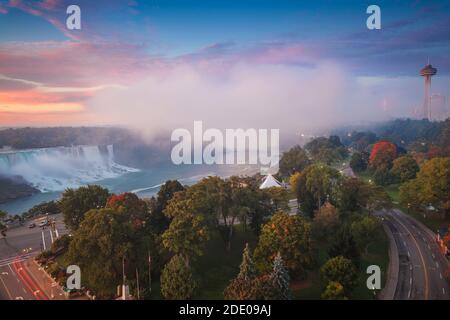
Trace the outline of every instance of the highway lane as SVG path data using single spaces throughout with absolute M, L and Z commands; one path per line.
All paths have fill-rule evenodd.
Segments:
M 447 266 L 448 262 L 440 252 L 432 232 L 416 220 L 397 209 L 384 211 L 384 222 L 393 234 L 397 246 L 399 258 L 399 268 L 398 281 L 394 299 L 414 299 L 433 300 L 450 299 L 448 288 L 448 284 L 443 276 Z

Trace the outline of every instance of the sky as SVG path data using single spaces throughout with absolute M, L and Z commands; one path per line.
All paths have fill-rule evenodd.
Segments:
M 429 60 L 439 73 L 433 78 L 432 92 L 450 97 L 450 2 L 428 0 L 392 1 L 325 0 L 305 1 L 283 0 L 122 0 L 77 1 L 51 0 L 36 1 L 14 0 L 0 0 L 0 126 L 118 125 L 135 127 L 151 134 L 160 130 L 192 125 L 194 120 L 202 120 L 210 127 L 235 127 L 280 128 L 294 131 L 361 123 L 398 117 L 413 117 L 423 98 L 423 82 L 418 72 Z M 66 26 L 66 8 L 73 3 L 81 8 L 81 30 L 68 30 Z M 376 3 L 381 9 L 381 30 L 370 30 L 366 27 L 367 7 Z

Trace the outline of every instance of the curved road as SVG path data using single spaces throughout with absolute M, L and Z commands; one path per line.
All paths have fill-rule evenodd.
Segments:
M 407 300 L 411 299 L 430 300 L 450 300 L 449 286 L 443 275 L 447 269 L 448 261 L 440 252 L 433 233 L 421 223 L 397 209 L 392 209 L 380 213 L 384 217 L 383 221 L 392 233 L 395 240 L 398 251 L 399 261 L 399 266 L 398 279 L 394 299 Z

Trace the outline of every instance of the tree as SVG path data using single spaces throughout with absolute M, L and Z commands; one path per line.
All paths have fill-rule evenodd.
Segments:
M 156 199 L 152 202 L 153 206 L 151 206 L 151 222 L 153 226 L 155 231 L 160 234 L 166 229 L 167 229 L 170 223 L 170 219 L 163 213 L 166 208 L 168 203 L 173 197 L 175 193 L 180 192 L 185 190 L 185 187 L 181 183 L 176 180 L 168 180 L 163 184 L 158 192 Z
M 288 177 L 297 172 L 302 171 L 305 167 L 309 165 L 310 163 L 309 159 L 305 151 L 299 146 L 295 146 L 288 151 L 283 153 L 279 163 L 279 173 L 283 178 Z
M 350 229 L 348 226 L 343 226 L 336 234 L 334 238 L 331 246 L 328 252 L 329 256 L 332 257 L 342 256 L 349 259 L 357 264 L 359 263 L 359 259 L 360 255 L 357 246 Z
M 297 179 L 295 179 L 296 184 L 293 188 L 300 203 L 301 211 L 308 215 L 312 216 L 315 210 L 321 207 L 324 202 L 334 195 L 335 189 L 341 177 L 338 171 L 330 167 L 323 165 L 311 165 L 302 171 Z
M 336 208 L 327 201 L 316 213 L 312 225 L 312 234 L 318 239 L 322 239 L 327 238 L 334 234 L 338 228 L 340 223 L 339 219 L 339 215 Z
M 377 185 L 384 186 L 388 185 L 394 182 L 394 178 L 391 173 L 391 171 L 386 167 L 382 166 L 378 168 L 377 168 L 374 173 L 374 181 Z
M 313 259 L 312 255 L 311 232 L 311 227 L 304 219 L 299 216 L 290 216 L 285 213 L 276 213 L 269 222 L 263 225 L 258 244 L 255 250 L 255 258 L 258 268 L 265 273 L 269 271 L 278 252 L 280 253 L 288 269 L 292 275 L 301 276 L 305 275 L 305 271 L 311 264 Z
M 122 275 L 122 258 L 127 257 L 127 263 L 131 262 L 135 247 L 139 245 L 139 241 L 135 240 L 132 226 L 125 215 L 118 212 L 116 210 L 103 208 L 104 209 L 94 209 L 87 212 L 83 220 L 73 235 L 73 239 L 70 243 L 67 258 L 68 263 L 79 265 L 83 273 L 83 283 L 94 292 L 99 298 L 110 298 L 114 296 L 115 291 L 117 284 L 121 283 Z
M 174 255 L 164 268 L 161 274 L 160 280 L 161 286 L 161 292 L 164 298 L 170 300 L 186 300 L 192 298 L 196 288 L 197 284 L 193 277 L 193 274 L 190 267 L 183 258 L 181 255 Z
M 271 200 L 271 204 L 273 208 L 272 211 L 288 211 L 289 209 L 289 192 L 285 188 L 275 187 L 270 187 L 272 188 L 262 189 L 260 192 L 266 193 L 268 198 Z
M 314 197 L 317 201 L 318 207 L 316 208 L 320 208 L 325 199 L 329 198 L 329 197 L 333 192 L 334 184 L 335 186 L 337 181 L 340 177 L 338 171 L 330 167 L 321 165 L 315 165 L 307 172 L 306 183 L 306 188 Z
M 288 272 L 285 266 L 282 258 L 280 253 L 278 253 L 274 260 L 272 273 L 270 275 L 270 280 L 273 286 L 276 290 L 276 299 L 281 300 L 290 300 L 292 297 L 292 293 L 290 289 L 290 277 Z
M 397 149 L 396 145 L 388 141 L 380 141 L 375 143 L 372 149 L 369 159 L 369 166 L 375 170 L 381 169 L 386 170 L 390 170 L 393 162 L 397 155 Z
M 450 169 L 450 157 L 441 158 L 437 157 L 427 161 L 423 164 L 415 179 L 411 180 L 400 188 L 400 200 L 403 205 L 407 206 L 413 204 L 413 208 L 423 208 L 431 205 L 439 211 L 448 216 L 450 209 Z
M 58 202 L 63 215 L 65 224 L 71 231 L 76 231 L 84 217 L 86 212 L 92 209 L 96 209 L 103 208 L 106 204 L 106 202 L 110 195 L 108 190 L 99 186 L 93 185 L 81 187 L 75 190 L 73 189 L 67 189 L 63 192 L 61 200 Z
M 369 245 L 375 241 L 380 231 L 381 226 L 379 221 L 376 217 L 368 215 L 364 215 L 363 217 L 355 221 L 351 225 L 351 231 L 354 238 L 356 242 L 360 248 L 364 249 L 364 250 L 367 255 Z
M 203 251 L 209 236 L 207 228 L 204 222 L 204 217 L 187 212 L 179 212 L 173 219 L 168 229 L 163 233 L 162 238 L 163 245 L 168 249 L 175 254 L 182 256 L 185 261 L 189 263 L 192 258 L 203 255 Z
M 247 242 L 243 252 L 242 261 L 240 267 L 240 271 L 237 278 L 241 278 L 246 280 L 250 280 L 255 278 L 257 273 L 256 270 L 251 253 L 249 247 Z
M 338 282 L 334 281 L 330 281 L 326 287 L 324 292 L 322 293 L 321 298 L 321 299 L 328 300 L 347 300 L 347 297 L 345 296 L 344 287 Z
M 37 205 L 28 210 L 25 214 L 25 216 L 30 217 L 47 214 L 56 214 L 60 212 L 60 209 L 57 202 L 55 201 L 50 201 L 48 202 L 44 202 Z
M 257 274 L 256 271 L 248 244 L 246 244 L 243 253 L 242 260 L 239 273 L 237 277 L 231 280 L 224 292 L 225 299 L 230 300 L 249 300 L 255 298 L 254 283 Z
M 110 208 L 121 212 L 127 216 L 134 227 L 139 228 L 144 227 L 148 218 L 148 210 L 147 203 L 141 199 L 134 193 L 127 192 L 122 194 L 117 195 L 113 195 L 108 199 L 106 204 L 106 208 Z
M 356 152 L 354 153 L 353 153 L 349 164 L 352 169 L 356 172 L 362 172 L 366 170 L 367 169 L 368 161 L 367 156 L 361 152 Z
M 392 174 L 398 181 L 402 183 L 415 178 L 418 171 L 419 171 L 419 167 L 414 159 L 410 156 L 403 156 L 394 160 L 392 169 L 391 170 Z
M 358 277 L 356 268 L 352 262 L 352 261 L 342 256 L 338 256 L 328 260 L 320 269 L 320 276 L 323 283 L 328 284 L 331 282 L 336 282 L 340 284 L 343 288 L 345 295 L 348 295 L 354 288 L 357 284 Z
M 329 138 L 323 137 L 316 138 L 309 142 L 305 145 L 305 149 L 309 151 L 313 158 L 317 162 L 321 162 L 325 164 L 330 164 L 336 161 L 344 159 L 348 153 L 347 149 L 343 146 L 338 136 L 330 136 Z

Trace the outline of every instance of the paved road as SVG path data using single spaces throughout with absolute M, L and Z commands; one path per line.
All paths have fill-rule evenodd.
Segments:
M 44 241 L 46 249 L 50 248 L 51 242 L 50 227 L 45 227 L 44 229 L 37 227 L 31 229 L 27 226 L 33 221 L 28 221 L 25 226 L 20 227 L 9 230 L 6 238 L 0 238 L 0 266 L 4 263 L 5 259 L 7 259 L 27 253 L 33 253 L 36 255 L 42 251 L 42 248 Z M 61 235 L 68 233 L 63 223 L 61 215 L 52 215 L 51 218 L 56 220 L 56 228 L 60 236 Z
M 0 300 L 37 300 L 60 299 L 64 298 L 60 289 L 53 282 L 34 262 L 33 258 L 42 251 L 44 244 L 46 249 L 50 249 L 52 235 L 49 227 L 43 228 L 36 227 L 31 229 L 27 227 L 32 221 L 30 221 L 25 226 L 9 230 L 6 238 L 0 238 Z M 64 226 L 60 215 L 51 216 L 52 220 L 56 218 L 56 225 L 59 235 L 68 233 Z
M 397 209 L 383 211 L 381 214 L 384 218 L 384 222 L 392 233 L 397 246 L 399 259 L 399 269 L 397 287 L 395 292 L 394 299 L 408 300 L 410 299 L 433 300 L 450 300 L 449 286 L 444 277 L 445 270 L 447 270 L 448 261 L 440 252 L 433 233 L 422 224 Z

